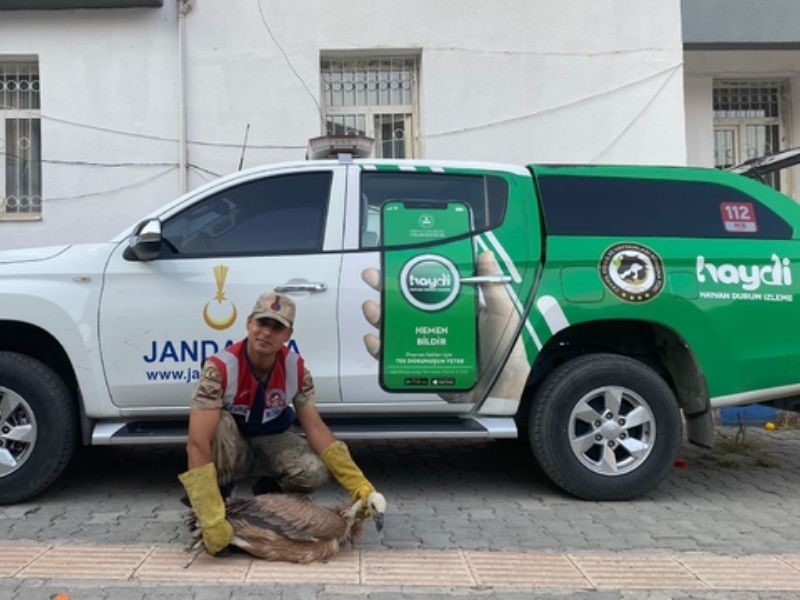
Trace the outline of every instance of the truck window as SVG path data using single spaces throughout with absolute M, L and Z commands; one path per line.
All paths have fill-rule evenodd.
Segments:
M 380 223 L 381 208 L 385 202 L 415 200 L 445 204 L 452 201 L 461 201 L 471 206 L 474 232 L 495 228 L 502 224 L 506 210 L 508 191 L 508 183 L 501 176 L 394 172 L 361 172 L 361 204 L 360 247 L 365 248 L 382 246 Z
M 734 188 L 709 182 L 563 175 L 540 177 L 539 182 L 546 228 L 550 235 L 689 237 L 719 238 L 790 239 L 794 228 L 756 198 Z
M 273 176 L 235 186 L 206 198 L 167 220 L 163 227 L 164 249 L 161 257 L 167 258 L 294 253 L 314 253 L 322 249 L 332 175 L 330 171 Z

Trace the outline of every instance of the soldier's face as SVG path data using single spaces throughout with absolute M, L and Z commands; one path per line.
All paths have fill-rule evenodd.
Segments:
M 248 349 L 252 354 L 265 355 L 269 355 L 276 354 L 280 349 L 290 338 L 292 333 L 292 329 L 273 319 L 268 318 L 254 319 L 250 317 L 247 322 L 248 344 Z

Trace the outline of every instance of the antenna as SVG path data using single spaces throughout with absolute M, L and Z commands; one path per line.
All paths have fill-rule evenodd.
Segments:
M 250 123 L 247 123 L 244 137 L 240 159 L 238 169 L 240 171 L 242 170 L 245 153 L 247 145 L 248 136 L 250 127 Z

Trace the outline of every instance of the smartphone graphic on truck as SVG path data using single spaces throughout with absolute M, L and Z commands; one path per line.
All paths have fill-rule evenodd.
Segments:
M 463 285 L 462 280 L 475 274 L 475 252 L 471 236 L 472 216 L 470 207 L 461 201 L 431 202 L 421 200 L 388 201 L 382 206 L 381 214 L 384 249 L 382 256 L 382 334 L 380 372 L 380 385 L 388 391 L 426 391 L 445 392 L 470 390 L 475 384 L 478 376 L 477 359 L 477 289 L 475 285 Z

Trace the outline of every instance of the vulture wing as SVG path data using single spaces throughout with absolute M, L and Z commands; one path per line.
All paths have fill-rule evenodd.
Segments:
M 251 498 L 229 498 L 227 502 L 227 517 L 237 530 L 237 522 L 247 528 L 256 528 L 265 532 L 270 531 L 291 540 L 314 542 L 320 540 L 337 539 L 344 535 L 346 528 L 346 521 L 333 511 L 315 503 L 306 496 L 298 494 L 264 494 Z

